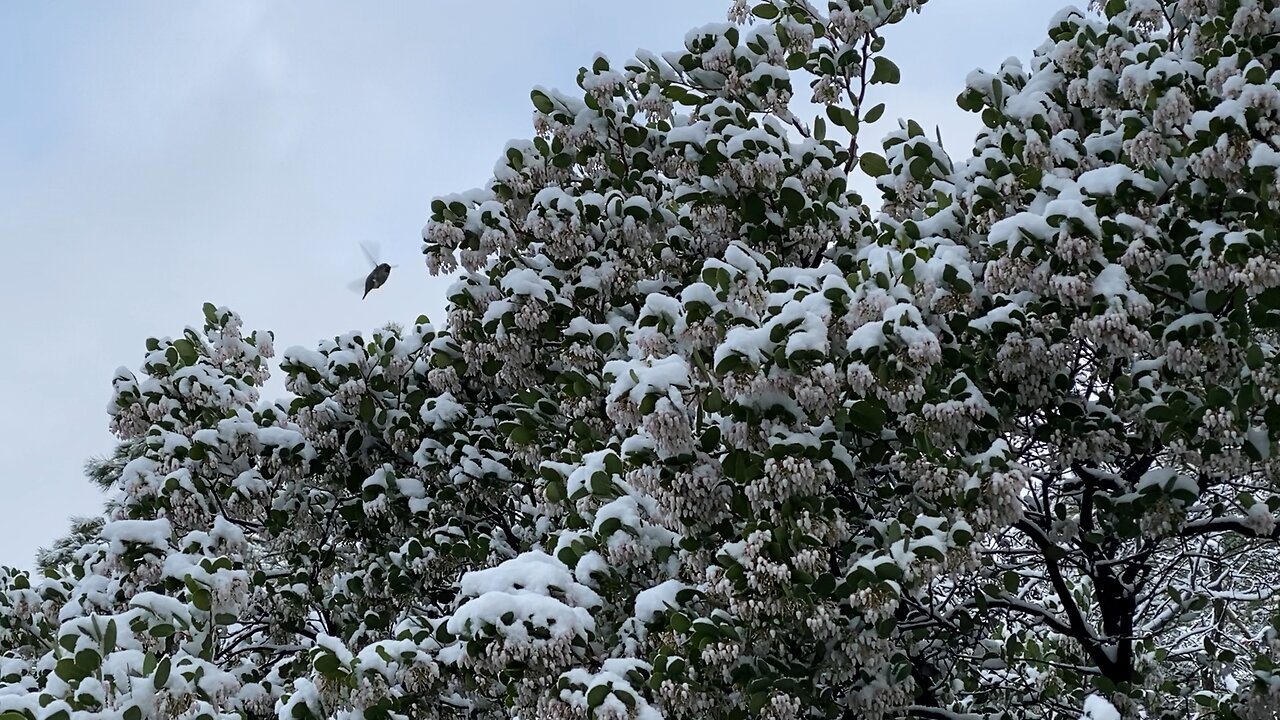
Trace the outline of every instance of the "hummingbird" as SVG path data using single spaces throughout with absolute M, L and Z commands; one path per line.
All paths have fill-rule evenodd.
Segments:
M 363 287 L 362 299 L 366 298 L 369 293 L 383 286 L 389 278 L 391 270 L 395 266 L 379 261 L 378 245 L 361 242 L 360 247 L 362 252 L 373 268 L 365 279 L 352 282 L 349 286 L 353 291 L 360 292 Z
M 372 270 L 365 280 L 364 289 L 363 300 L 373 290 L 379 288 L 386 282 L 389 277 L 391 266 L 385 263 L 380 263 Z

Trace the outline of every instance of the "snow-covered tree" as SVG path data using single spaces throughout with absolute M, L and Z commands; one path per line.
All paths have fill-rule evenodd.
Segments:
M 433 201 L 422 249 L 432 272 L 458 273 L 444 325 L 391 326 L 283 353 L 290 400 L 258 400 L 272 350 L 268 334 L 242 335 L 236 314 L 207 304 L 203 329 L 148 343 L 142 377 L 120 370 L 110 411 L 122 450 L 90 473 L 110 490 L 108 510 L 42 555 L 42 575 L 5 569 L 0 579 L 0 720 L 23 718 L 879 718 L 1272 718 L 1280 707 L 1278 471 L 1280 280 L 1280 8 L 1254 0 L 1119 1 L 1058 13 L 1031 62 L 971 74 L 958 102 L 986 123 L 969 156 L 955 158 L 911 120 L 869 153 L 858 129 L 884 114 L 876 86 L 900 81 L 881 31 L 922 8 L 923 0 L 765 0 L 688 34 L 683 50 L 583 67 L 574 93 L 534 89 L 534 139 L 509 143 L 487 187 Z M 876 210 L 848 184 L 856 172 L 874 177 L 884 197 Z

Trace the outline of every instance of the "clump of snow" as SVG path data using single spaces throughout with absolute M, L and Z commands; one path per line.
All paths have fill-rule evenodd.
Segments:
M 1089 696 L 1085 700 L 1081 720 L 1121 720 L 1121 714 L 1109 701 L 1099 695 L 1094 694 Z
M 562 595 L 579 607 L 593 607 L 601 604 L 602 600 L 596 593 L 575 580 L 570 569 L 557 559 L 539 550 L 534 550 L 520 555 L 493 568 L 466 573 L 460 581 L 461 594 L 470 597 L 478 597 L 491 593 L 500 593 L 516 595 Z
M 653 394 L 666 397 L 678 405 L 682 405 L 679 388 L 689 387 L 690 381 L 689 366 L 683 357 L 673 355 L 649 362 L 637 361 L 611 361 L 605 365 L 605 372 L 616 377 L 608 396 L 608 401 L 613 402 L 626 395 L 632 403 L 640 403 L 646 395 Z
M 112 552 L 119 554 L 124 553 L 124 543 L 145 545 L 159 549 L 168 549 L 173 530 L 170 523 L 166 518 L 156 520 L 119 520 L 110 522 L 104 525 L 101 531 L 102 537 L 111 543 Z
M 688 586 L 677 580 L 668 580 L 654 587 L 644 590 L 637 594 L 635 601 L 635 617 L 643 622 L 650 622 L 664 614 L 668 608 L 676 608 L 681 607 L 676 598 L 679 592 Z

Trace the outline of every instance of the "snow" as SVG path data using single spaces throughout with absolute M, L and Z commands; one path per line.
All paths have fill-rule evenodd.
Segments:
M 768 269 L 769 263 L 765 257 L 736 241 L 729 244 L 723 254 L 724 262 L 742 272 L 746 274 L 748 278 L 754 279 L 763 275 L 762 268 Z
M 298 594 L 303 614 L 297 621 L 342 638 L 294 632 L 278 642 L 328 649 L 353 664 L 359 688 L 340 688 L 337 705 L 383 690 L 366 673 L 382 673 L 396 701 L 445 688 L 460 704 L 498 698 L 562 698 L 574 714 L 657 717 L 644 705 L 648 690 L 629 696 L 627 686 L 652 672 L 646 626 L 698 588 L 716 589 L 711 618 L 697 618 L 692 636 L 823 631 L 770 599 L 760 586 L 804 566 L 902 578 L 889 588 L 925 602 L 930 584 L 963 590 L 971 578 L 932 563 L 954 544 L 1007 538 L 990 561 L 1017 570 L 1018 557 L 1003 555 L 1036 549 L 1019 533 L 1004 535 L 1043 459 L 1062 460 L 1062 452 L 1021 453 L 1029 436 L 1054 445 L 1079 439 L 1036 434 L 1043 398 L 1062 394 L 1049 369 L 1110 338 L 1071 322 L 1098 319 L 1089 293 L 1129 303 L 1147 283 L 1148 267 L 1182 266 L 1172 275 L 1177 296 L 1200 303 L 1222 243 L 1265 243 L 1253 216 L 1203 211 L 1214 206 L 1219 186 L 1194 185 L 1184 144 L 1174 143 L 1147 169 L 1123 167 L 1095 153 L 1110 153 L 1130 162 L 1143 143 L 1125 144 L 1125 123 L 1176 103 L 1112 103 L 1115 63 L 1069 62 L 1096 58 L 1083 35 L 1079 42 L 1046 43 L 1027 72 L 1014 59 L 998 72 L 969 75 L 981 94 L 1001 95 L 1010 127 L 984 132 L 946 179 L 921 190 L 939 206 L 922 209 L 903 185 L 905 201 L 879 221 L 840 193 L 845 177 L 832 149 L 798 137 L 778 114 L 737 105 L 740 90 L 724 87 L 722 60 L 743 62 L 731 81 L 784 76 L 775 64 L 795 43 L 779 44 L 776 28 L 797 29 L 795 42 L 807 43 L 806 24 L 785 16 L 779 24 L 758 23 L 762 46 L 730 48 L 722 33 L 756 31 L 720 23 L 696 34 L 706 71 L 655 66 L 654 74 L 686 81 L 709 98 L 665 134 L 667 106 L 634 110 L 648 116 L 646 153 L 657 169 L 629 164 L 626 185 L 596 166 L 609 158 L 553 170 L 548 153 L 523 140 L 507 145 L 524 159 L 524 172 L 503 161 L 495 171 L 507 187 L 459 196 L 468 233 L 506 233 L 489 259 L 465 256 L 465 281 L 453 287 L 475 305 L 451 308 L 448 329 L 423 349 L 418 327 L 392 354 L 354 344 L 354 334 L 319 343 L 320 351 L 290 347 L 285 360 L 325 379 L 297 390 L 321 402 L 290 425 L 286 407 L 276 415 L 280 428 L 238 406 L 185 415 L 185 404 L 251 395 L 239 372 L 220 374 L 205 366 L 147 379 L 142 387 L 154 396 L 134 405 L 132 376 L 117 379 L 121 421 L 166 424 L 139 445 L 149 458 L 128 464 L 112 507 L 113 518 L 171 512 L 181 541 L 167 525 L 109 523 L 77 558 L 89 576 L 67 580 L 71 601 L 38 606 L 59 595 L 59 578 L 40 579 L 40 593 L 22 588 L 22 612 L 60 613 L 73 633 L 80 616 L 132 604 L 118 619 L 142 633 L 152 614 L 205 619 L 187 598 L 182 579 L 210 586 L 219 611 L 229 607 L 246 615 L 224 635 L 278 626 L 282 609 L 255 600 L 260 593 Z M 1181 372 L 1176 353 L 1166 361 L 1161 346 L 1127 351 L 1138 375 L 1122 409 L 1112 393 L 1085 393 L 1083 401 L 1100 434 L 1141 418 L 1140 403 L 1169 401 L 1178 390 L 1201 396 L 1205 378 Z M 750 509 L 726 501 L 742 489 L 719 465 L 749 450 L 753 477 L 760 459 L 808 459 L 841 471 L 837 479 L 800 498 L 771 505 L 748 495 Z M 537 117 L 540 146 L 560 144 L 571 156 L 583 147 L 611 153 L 622 116 L 592 113 L 580 99 L 551 94 L 568 119 Z M 249 697 L 287 710 L 305 701 L 319 712 L 359 715 L 361 707 L 337 708 L 305 661 L 251 675 L 268 686 L 240 694 L 227 707 Z M 813 201 L 802 226 L 745 238 L 734 206 L 742 192 L 790 188 Z M 347 385 L 335 397 L 336 370 L 387 371 L 385 434 L 357 443 Z M 581 418 L 592 433 L 552 433 L 563 442 L 539 449 L 504 443 L 498 424 L 519 418 L 530 396 L 546 395 L 562 429 Z M 835 429 L 828 394 L 866 394 L 890 407 L 875 454 L 859 451 L 862 440 Z M 404 572 L 438 587 L 445 595 L 380 603 L 394 616 L 394 628 L 359 623 L 369 602 L 380 601 L 377 572 Z M 1168 332 L 1194 335 L 1209 317 L 1152 291 L 1133 319 Z M 881 465 L 907 488 L 873 503 L 837 505 L 829 493 L 851 473 L 855 479 Z M 1152 43 L 1130 49 L 1128 82 L 1191 71 L 1194 63 L 1160 55 Z M 1280 149 L 1229 145 L 1237 128 L 1221 133 L 1228 160 L 1208 169 L 1232 174 L 1246 158 L 1251 168 L 1280 166 Z M 1102 243 L 1091 243 L 1083 289 L 1056 283 L 1076 266 L 1061 237 L 1121 229 Z M 1141 192 L 1177 182 L 1187 193 L 1171 193 L 1166 204 L 1121 212 L 1105 199 L 1130 185 Z M 663 429 L 690 441 L 693 427 L 724 430 L 719 446 L 679 462 L 664 462 L 673 444 Z M 1195 484 L 1172 470 L 1159 468 L 1136 480 L 1137 490 L 1186 501 Z M 811 492 L 809 468 L 769 467 L 762 487 L 779 495 Z M 1233 430 L 1248 428 L 1244 450 L 1273 457 L 1264 410 L 1254 408 Z M 509 530 L 476 540 L 480 556 L 448 559 L 477 516 Z M 545 327 L 519 327 L 510 320 L 526 299 L 557 302 Z M 83 684 L 86 695 L 110 693 L 142 674 L 132 636 L 115 685 Z M 928 140 L 903 131 L 890 139 L 895 166 L 910 152 L 937 152 L 939 168 L 950 164 Z M 195 651 L 202 629 L 176 639 L 172 691 L 198 666 L 180 653 Z M 1231 78 L 1223 113 L 1275 100 Z M 1237 519 L 1195 508 L 1195 521 L 1276 522 L 1261 497 Z M 381 496 L 368 512 L 333 512 L 365 474 L 370 495 Z M 997 621 L 1037 639 L 1053 631 L 1031 613 L 1000 613 Z M 834 241 L 817 268 L 793 266 L 800 256 L 789 241 Z M 165 557 L 163 572 L 110 555 L 155 545 Z M 267 506 L 301 521 L 245 533 L 219 511 L 253 528 Z M 685 142 L 748 159 L 702 177 L 704 153 Z M 965 330 L 1017 326 L 1023 337 L 1004 348 Z M 1232 391 L 1265 380 L 1209 366 L 1210 379 Z M 709 355 L 727 367 L 743 357 L 761 367 L 724 378 L 704 367 Z M 1115 720 L 1118 713 L 1096 695 L 1077 710 L 1090 720 Z M 434 253 L 474 244 L 438 222 Z M 610 91 L 623 76 L 616 71 L 586 72 L 587 90 Z M 332 601 L 348 582 L 363 581 L 372 595 L 335 607 Z M 1088 447 L 1059 448 L 1084 464 L 1123 465 L 1124 458 L 1100 459 Z M 1000 257 L 1034 254 L 1040 267 L 1000 273 Z M 1025 188 L 1001 167 L 1038 166 L 1045 176 Z M 774 663 L 768 648 L 744 646 L 729 662 Z M 17 671 L 32 687 L 45 682 L 55 658 Z M 309 447 L 323 451 L 326 463 L 307 463 L 273 448 Z M 1067 658 L 1060 667 L 1019 670 L 1032 683 L 1086 660 Z M 979 412 L 996 413 L 982 391 L 1003 394 L 998 422 L 973 424 Z M 208 459 L 176 458 L 190 438 L 209 448 Z M 254 571 L 263 566 L 267 585 L 252 584 L 225 563 Z M 232 503 L 222 508 L 200 480 L 212 478 Z M 511 693 L 512 658 L 532 670 Z M 227 676 L 206 674 L 206 694 L 220 695 Z M 1227 344 L 1242 342 L 1255 328 L 1219 334 Z M 535 466 L 560 490 L 542 496 Z M 1030 608 L 1043 579 L 1024 577 Z M 975 186 L 1000 198 L 972 205 Z M 165 505 L 164 485 L 189 488 Z M 869 675 L 868 699 L 889 681 Z M 475 372 L 497 358 L 502 370 L 496 376 Z M 685 325 L 691 315 L 710 315 L 693 333 Z M 301 567 L 298 553 L 333 565 Z M 538 656 L 548 629 L 555 655 Z M 1119 265 L 1126 241 L 1144 242 Z M 640 421 L 634 404 L 660 411 Z M 463 636 L 455 642 L 433 631 L 445 627 Z M 631 115 L 631 98 L 618 98 L 618 111 Z M 987 359 L 975 365 L 964 361 L 971 349 Z M 1057 16 L 1078 24 L 1094 22 L 1078 14 Z M 699 73 L 722 84 L 697 88 Z M 425 689 L 411 670 L 431 671 Z M 355 538 L 336 553 L 332 538 Z M 434 584 L 457 561 L 466 567 Z M 990 633 L 975 640 L 1005 649 Z M 229 601 L 228 580 L 244 586 Z M 174 597 L 143 591 L 175 587 Z M 1065 74 L 1088 81 L 1066 88 Z M 498 327 L 474 328 L 478 315 Z M 957 690 L 957 708 L 965 707 L 965 691 Z
M 863 325 L 852 332 L 847 341 L 847 348 L 849 352 L 860 352 L 865 353 L 873 348 L 884 346 L 887 342 L 887 337 L 883 328 L 884 322 L 874 321 Z
M 654 394 L 666 397 L 678 405 L 682 404 L 680 389 L 690 386 L 690 377 L 689 366 L 682 356 L 672 355 L 649 362 L 643 361 L 610 361 L 605 366 L 605 373 L 614 375 L 615 379 L 608 394 L 608 401 L 614 402 L 626 395 L 632 403 L 639 404 L 646 395 Z
M 136 607 L 149 611 L 158 618 L 166 620 L 179 620 L 188 623 L 191 619 L 191 607 L 187 603 L 162 594 L 151 592 L 140 592 L 129 602 L 129 606 Z
M 559 560 L 539 550 L 534 550 L 522 554 L 493 568 L 465 573 L 461 580 L 459 589 L 464 596 L 477 597 L 495 593 L 524 596 L 549 595 L 554 591 L 562 593 L 578 607 L 593 607 L 602 604 L 602 599 L 593 591 L 581 585 L 574 579 L 570 570 Z
M 668 608 L 677 608 L 681 606 L 676 599 L 677 594 L 688 587 L 683 583 L 677 580 L 669 580 L 638 593 L 635 600 L 635 617 L 643 622 L 650 622 L 665 613 Z
M 701 122 L 691 125 L 674 127 L 667 132 L 667 142 L 671 144 L 690 143 L 700 145 L 706 142 L 707 138 L 706 124 Z
M 1101 226 L 1094 211 L 1078 199 L 1063 196 L 1055 199 L 1046 204 L 1044 214 L 1047 219 L 1056 216 L 1061 216 L 1075 220 L 1082 225 L 1095 237 L 1102 237 Z
M 1121 714 L 1111 703 L 1099 695 L 1091 694 L 1085 700 L 1081 720 L 1121 720 Z
M 1153 468 L 1140 477 L 1135 486 L 1135 491 L 1140 493 L 1150 488 L 1166 493 L 1172 493 L 1180 491 L 1193 497 L 1198 497 L 1200 493 L 1199 485 L 1194 479 L 1171 468 Z
M 995 308 L 984 315 L 969 322 L 970 327 L 981 332 L 990 332 L 996 323 L 1003 323 L 1019 329 L 1022 325 L 1022 321 L 1012 317 L 1014 312 L 1020 312 L 1022 309 L 1020 305 L 1015 303 L 1009 303 Z
M 923 342 L 936 341 L 932 333 L 923 327 L 923 320 L 917 308 L 907 303 L 897 303 L 885 309 L 882 316 L 883 321 L 872 321 L 857 328 L 850 334 L 846 345 L 849 352 L 866 352 L 874 347 L 887 345 L 886 324 L 899 336 L 901 341 L 909 345 Z
M 514 295 L 523 296 L 540 296 L 544 299 L 549 299 L 555 295 L 554 287 L 536 271 L 528 268 L 519 268 L 507 272 L 502 278 L 500 285 L 502 289 Z
M 829 308 L 829 303 L 820 294 L 807 295 L 803 300 L 789 304 L 774 322 L 789 322 L 788 318 L 794 314 L 800 314 L 800 325 L 789 333 L 786 341 L 785 352 L 787 356 L 803 351 L 825 353 L 829 350 L 828 329 L 822 319 L 824 309 Z
M 596 511 L 593 526 L 593 532 L 599 532 L 603 523 L 607 520 L 616 518 L 625 527 L 638 527 L 642 524 L 636 499 L 630 496 L 622 496 L 611 501 L 602 506 Z
M 1126 182 L 1146 191 L 1154 191 L 1155 184 L 1125 165 L 1108 165 L 1082 173 L 1077 180 L 1080 189 L 1088 195 L 1101 196 L 1114 195 L 1122 184 Z
M 350 664 L 354 657 L 352 653 L 346 646 L 340 638 L 339 638 L 322 633 L 317 635 L 315 641 L 317 646 L 326 650 L 334 654 L 343 664 Z
M 582 607 L 572 607 L 554 598 L 530 593 L 513 594 L 502 592 L 490 592 L 466 602 L 449 618 L 447 625 L 448 631 L 456 635 L 481 635 L 476 630 L 487 624 L 503 627 L 502 635 L 512 642 L 527 642 L 530 637 L 526 624 L 546 628 L 555 636 L 577 635 L 594 630 L 594 622 L 589 612 Z M 504 623 L 501 619 L 509 613 L 514 619 L 509 623 Z
M 680 295 L 681 302 L 686 305 L 693 302 L 701 302 L 713 308 L 719 304 L 719 300 L 714 290 L 708 285 L 702 282 L 695 282 L 683 288 Z
M 1004 110 L 1007 115 L 1029 122 L 1036 116 L 1045 114 L 1047 107 L 1052 107 L 1055 103 L 1051 95 L 1053 91 L 1061 82 L 1061 74 L 1055 71 L 1044 71 L 1034 74 L 1021 91 L 1006 100 Z
M 1030 212 L 1024 211 L 994 223 L 988 231 L 988 243 L 993 244 L 1002 244 L 1012 248 L 1016 243 L 1025 239 L 1024 234 L 1036 239 L 1045 239 L 1054 234 L 1055 230 L 1049 225 L 1044 216 Z
M 754 363 L 759 363 L 765 356 L 770 343 L 767 330 L 760 328 L 739 325 L 731 328 L 726 332 L 724 340 L 716 349 L 713 358 L 713 363 L 717 366 L 723 360 L 731 355 L 739 355 Z
M 112 549 L 117 555 L 124 552 L 124 543 L 147 545 L 159 549 L 168 549 L 173 530 L 170 522 L 165 518 L 155 520 L 117 520 L 106 523 L 101 530 L 101 536 L 112 544 Z
M 665 319 L 670 325 L 668 332 L 672 334 L 682 333 L 687 328 L 684 318 L 683 308 L 677 299 L 661 293 L 650 293 L 646 298 L 639 317 L 643 319 L 650 317 Z
M 328 367 L 328 362 L 323 354 L 314 350 L 298 346 L 291 346 L 285 350 L 282 359 L 282 365 L 298 364 L 316 369 L 324 369 Z
M 1260 167 L 1280 168 L 1280 152 L 1265 144 L 1260 143 L 1254 146 L 1247 165 L 1251 169 L 1256 169 Z
M 1131 291 L 1127 272 L 1123 266 L 1117 263 L 1108 265 L 1098 274 L 1093 283 L 1093 291 L 1095 295 L 1100 295 L 1108 299 L 1119 297 L 1127 297 Z
M 262 445 L 292 448 L 304 447 L 307 439 L 299 431 L 278 427 L 265 427 L 257 429 L 257 436 Z
M 427 494 L 425 485 L 421 480 L 409 477 L 402 477 L 396 476 L 394 480 L 397 490 L 402 495 L 409 498 L 419 499 L 426 498 Z
M 574 577 L 580 582 L 594 587 L 595 583 L 593 575 L 600 574 L 608 577 L 611 567 L 602 554 L 594 551 L 590 551 L 583 554 L 579 559 L 574 568 Z
M 466 416 L 466 408 L 455 400 L 452 394 L 446 392 L 435 398 L 428 399 L 423 405 L 420 411 L 420 417 L 433 430 L 443 430 L 453 425 L 459 420 Z

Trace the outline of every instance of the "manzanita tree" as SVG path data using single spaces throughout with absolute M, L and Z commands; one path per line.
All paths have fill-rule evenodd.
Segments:
M 443 327 L 419 322 L 284 352 L 290 399 L 268 404 L 256 397 L 272 352 L 268 334 L 242 335 L 236 314 L 208 304 L 203 330 L 149 343 L 142 376 L 118 372 L 111 412 L 122 449 L 91 473 L 111 491 L 107 510 L 41 557 L 42 575 L 6 569 L 0 581 L 0 718 L 879 718 L 1223 718 L 1272 718 L 1280 709 L 1277 601 L 1280 273 L 1280 9 L 1256 0 L 1143 0 L 1059 12 L 1030 64 L 972 73 L 958 101 L 986 124 L 969 157 L 952 157 L 911 120 L 869 153 L 858 129 L 886 112 L 875 86 L 900 81 L 881 31 L 919 9 L 923 0 L 765 0 L 688 34 L 684 50 L 583 67 L 576 92 L 533 91 L 535 138 L 509 143 L 487 187 L 434 201 L 422 248 L 431 271 L 458 274 Z M 853 173 L 872 175 L 883 195 L 876 211 L 848 185 Z

